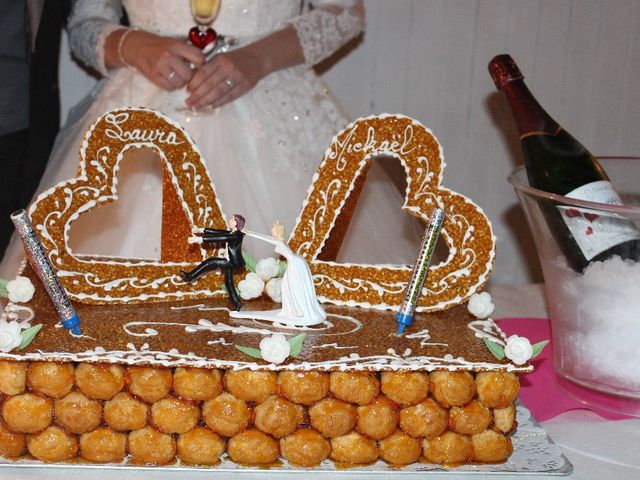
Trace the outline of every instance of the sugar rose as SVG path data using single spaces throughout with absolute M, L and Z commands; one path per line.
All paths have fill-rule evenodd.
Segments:
M 237 287 L 240 295 L 242 299 L 247 300 L 253 299 L 261 296 L 263 291 L 264 285 L 264 281 L 255 273 L 249 272 L 244 279 L 239 282 Z
M 266 337 L 260 341 L 260 349 L 261 355 L 264 360 L 275 364 L 279 364 L 285 361 L 291 352 L 291 347 L 283 334 L 275 333 L 270 337 Z
M 516 335 L 511 335 L 508 339 L 504 350 L 505 356 L 511 360 L 517 365 L 523 365 L 531 358 L 533 353 L 532 346 L 529 340 L 524 337 L 520 337 Z
M 472 295 L 468 303 L 468 311 L 475 316 L 480 319 L 484 319 L 490 316 L 493 312 L 495 307 L 491 300 L 491 295 L 487 292 L 483 292 Z
M 270 279 L 277 276 L 280 269 L 276 259 L 271 257 L 261 259 L 256 263 L 255 272 L 262 280 L 266 282 Z
M 21 332 L 21 328 L 18 322 L 14 321 L 10 322 L 0 321 L 0 351 L 7 353 L 16 348 L 22 343 Z
M 14 303 L 22 303 L 29 302 L 32 298 L 36 289 L 28 277 L 18 276 L 15 279 L 8 282 L 6 287 L 9 300 Z
M 274 302 L 281 303 L 282 301 L 282 278 L 273 278 L 268 281 L 266 285 L 265 290 L 268 295 Z

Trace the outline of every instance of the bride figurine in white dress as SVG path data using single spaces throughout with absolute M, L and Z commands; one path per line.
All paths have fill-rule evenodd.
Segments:
M 252 237 L 275 246 L 275 251 L 286 259 L 287 263 L 285 272 L 282 278 L 282 308 L 264 311 L 231 311 L 230 316 L 234 318 L 241 318 L 270 321 L 276 323 L 295 326 L 310 326 L 318 324 L 325 320 L 326 314 L 317 299 L 311 271 L 305 259 L 292 251 L 284 241 L 276 223 L 272 228 L 271 232 L 273 236 L 266 235 L 246 230 L 242 231 L 248 237 Z
M 208 167 L 224 217 L 230 207 L 251 218 L 257 231 L 268 231 L 273 218 L 279 218 L 292 231 L 315 172 L 332 137 L 349 123 L 341 107 L 311 67 L 328 57 L 360 33 L 364 25 L 363 0 L 223 0 L 212 26 L 219 34 L 237 39 L 237 46 L 206 61 L 201 50 L 185 42 L 187 33 L 194 23 L 188 0 L 75 0 L 68 27 L 71 48 L 76 57 L 105 76 L 90 94 L 70 112 L 65 125 L 58 137 L 39 191 L 76 176 L 79 150 L 87 128 L 104 113 L 117 107 L 140 106 L 155 109 L 178 121 L 194 139 Z M 160 257 L 162 172 L 156 155 L 144 149 L 128 152 L 121 166 L 117 202 L 85 213 L 72 226 L 69 243 L 74 252 L 156 260 Z M 367 255 L 372 260 L 383 250 L 387 263 L 411 263 L 424 229 L 414 218 L 401 214 L 402 194 L 381 169 L 373 167 L 368 174 L 367 183 L 359 202 L 363 215 L 354 217 L 340 253 L 350 262 Z M 20 242 L 14 238 L 0 269 L 0 278 L 12 278 L 22 257 Z M 383 230 L 371 235 L 384 220 L 400 216 L 405 234 L 386 236 Z M 264 256 L 265 246 L 256 241 L 247 248 L 257 257 Z M 184 106 L 197 110 L 215 110 L 210 114 L 192 115 Z M 125 11 L 129 26 L 120 23 Z M 368 236 L 366 243 L 356 237 Z

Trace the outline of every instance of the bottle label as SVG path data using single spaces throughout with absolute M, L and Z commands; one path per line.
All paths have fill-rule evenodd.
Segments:
M 640 239 L 640 232 L 628 219 L 604 212 L 583 208 L 562 206 L 558 207 L 565 222 L 583 253 L 586 259 L 590 260 L 602 252 L 614 246 L 627 241 Z M 609 181 L 596 181 L 582 186 L 564 195 L 570 198 L 613 205 L 622 205 L 621 199 Z

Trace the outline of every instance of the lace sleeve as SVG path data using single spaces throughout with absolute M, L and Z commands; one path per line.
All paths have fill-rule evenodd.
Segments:
M 302 14 L 294 18 L 291 22 L 296 29 L 304 54 L 306 66 L 310 67 L 318 63 L 331 55 L 350 40 L 358 35 L 364 29 L 364 8 L 361 0 L 317 0 L 311 2 L 311 8 L 306 8 Z
M 92 67 L 104 75 L 109 75 L 105 63 L 105 39 L 112 31 L 123 28 L 120 22 L 123 11 L 121 0 L 74 0 L 72 12 L 68 24 L 69 39 L 72 52 L 85 64 Z

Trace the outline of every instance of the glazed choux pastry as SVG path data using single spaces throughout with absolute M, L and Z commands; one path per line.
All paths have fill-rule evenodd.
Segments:
M 399 420 L 399 409 L 396 404 L 383 395 L 380 395 L 369 404 L 357 407 L 358 418 L 356 427 L 359 432 L 373 439 L 378 440 L 382 439 L 390 435 L 396 430 Z
M 202 409 L 202 415 L 205 422 L 211 430 L 225 437 L 231 437 L 246 429 L 251 419 L 252 411 L 244 401 L 239 399 L 231 394 L 226 392 L 213 399 L 204 403 Z
M 79 441 L 81 457 L 86 460 L 98 463 L 114 463 L 123 461 L 127 453 L 127 434 L 114 431 L 108 427 L 100 427 L 92 431 L 81 435 Z
M 141 429 L 130 432 L 128 436 L 128 449 L 131 456 L 131 462 L 135 464 L 156 464 L 160 465 L 168 463 L 175 457 L 176 449 L 176 445 L 175 441 L 171 435 L 163 433 L 150 426 L 146 426 Z
M 355 403 L 359 405 L 366 405 L 379 395 L 380 383 L 373 372 L 330 372 L 330 392 L 337 398 L 351 403 Z
M 512 404 L 507 407 L 493 410 L 493 429 L 506 434 L 514 431 L 517 425 L 516 420 L 516 409 L 515 404 Z
M 224 383 L 226 390 L 238 398 L 247 402 L 252 402 L 256 404 L 262 403 L 270 396 L 276 393 L 277 389 L 277 376 L 276 372 L 262 371 L 238 370 L 239 371 L 227 370 L 224 376 Z
M 472 400 L 476 393 L 476 385 L 473 377 L 469 372 L 463 371 L 435 371 L 430 374 L 430 387 L 435 398 L 442 407 L 447 408 L 454 406 L 463 406 Z
M 513 403 L 519 391 L 519 379 L 514 373 L 508 372 L 481 372 L 476 375 L 476 380 L 478 395 L 481 402 L 486 406 L 490 408 L 505 408 Z
M 268 435 L 256 429 L 251 429 L 240 433 L 231 438 L 228 442 L 228 455 L 234 462 L 245 465 L 258 465 L 271 464 L 277 461 L 279 454 L 279 446 L 277 441 Z
M 441 464 L 453 465 L 467 463 L 473 459 L 473 446 L 470 438 L 466 435 L 459 434 L 451 431 L 447 431 L 441 435 L 432 439 L 424 439 L 423 444 L 423 452 L 424 456 L 429 462 Z
M 378 449 L 376 441 L 360 434 L 354 431 L 345 435 L 330 439 L 331 449 L 330 457 L 335 461 L 355 465 L 369 464 L 375 462 L 378 457 Z
M 185 433 L 194 428 L 200 420 L 201 414 L 200 409 L 198 406 L 175 397 L 166 397 L 154 403 L 151 407 L 151 422 L 161 432 L 170 434 L 175 433 L 180 434 Z
M 323 461 L 328 458 L 331 448 L 329 442 L 319 433 L 313 429 L 305 428 L 301 428 L 281 439 L 279 441 L 281 454 L 285 459 L 293 465 L 305 467 L 312 467 L 318 465 Z
M 139 398 L 139 399 L 148 403 L 153 403 L 163 398 L 167 397 L 172 388 L 173 378 L 171 369 L 161 368 L 142 367 L 130 366 L 127 370 L 127 375 L 129 387 L 129 392 Z
M 426 373 L 418 372 L 381 372 L 381 389 L 384 394 L 393 401 L 402 407 L 417 404 L 427 397 L 429 389 L 429 377 Z
M 394 433 L 378 442 L 379 446 L 379 454 L 380 458 L 392 465 L 399 466 L 410 464 L 418 461 L 422 450 L 422 448 L 419 440 L 408 435 L 400 430 L 396 430 Z
M 510 456 L 513 451 L 512 443 L 510 438 L 498 432 L 491 430 L 487 430 L 481 433 L 473 435 L 471 438 L 474 453 L 473 460 L 480 462 L 500 462 L 505 460 Z
M 226 444 L 225 440 L 221 437 L 207 428 L 203 427 L 197 427 L 187 432 L 182 434 L 178 437 L 177 446 L 177 455 L 183 463 L 194 465 L 216 465 L 220 460 L 220 456 L 224 453 Z
M 79 434 L 92 431 L 102 423 L 102 401 L 94 400 L 87 398 L 83 393 L 76 391 L 70 393 L 63 398 L 55 400 L 54 407 L 55 422 L 70 433 Z
M 78 452 L 78 442 L 76 436 L 68 433 L 62 428 L 55 426 L 51 426 L 36 434 L 28 435 L 27 440 L 27 445 L 29 453 L 34 457 L 45 462 L 55 462 L 67 460 L 76 457 Z
M 74 368 L 72 364 L 68 363 L 42 362 L 31 362 L 28 369 L 27 376 L 27 384 L 32 392 L 46 395 L 53 398 L 62 398 L 70 392 L 74 384 Z
M 446 430 L 448 422 L 448 412 L 444 409 L 435 401 L 431 397 L 414 406 L 404 408 L 400 412 L 400 427 L 404 432 L 413 437 L 424 437 L 429 439 L 434 438 L 442 433 Z
M 87 397 L 102 400 L 109 400 L 123 388 L 125 383 L 124 370 L 121 366 L 117 365 L 80 363 L 75 370 L 75 380 L 78 387 Z
M 18 395 L 24 392 L 26 387 L 26 380 L 28 364 L 24 362 L 3 361 L 0 361 L 0 393 L 13 396 Z
M 25 393 L 13 397 L 7 398 L 2 405 L 2 416 L 7 428 L 16 433 L 33 433 L 41 431 L 45 429 L 50 425 L 52 420 L 53 400 L 49 398 L 39 396 L 29 393 Z
M 325 437 L 332 438 L 345 435 L 351 431 L 356 424 L 357 418 L 357 410 L 355 406 L 337 399 L 329 398 L 325 398 L 309 408 L 309 414 L 311 426 L 317 430 Z
M 278 385 L 280 386 L 281 392 L 286 398 L 295 403 L 309 406 L 322 399 L 326 396 L 329 390 L 329 374 L 324 372 L 319 372 L 311 371 L 307 372 L 285 371 L 278 374 Z
M 222 376 L 219 370 L 215 369 L 187 368 L 180 367 L 175 369 L 173 377 L 173 391 L 182 398 L 186 400 L 197 401 L 205 401 L 217 397 L 222 391 Z
M 19 433 L 14 433 L 9 430 L 0 419 L 0 457 L 11 458 L 22 456 L 26 451 L 26 438 L 25 434 Z
M 254 423 L 258 429 L 276 438 L 281 438 L 293 432 L 304 420 L 304 407 L 293 403 L 281 397 L 275 395 L 270 397 L 262 403 L 256 406 L 254 410 L 255 414 Z
M 492 419 L 492 414 L 490 410 L 479 401 L 475 400 L 462 407 L 451 407 L 449 414 L 449 429 L 457 433 L 470 435 L 483 432 L 488 427 Z
M 117 431 L 128 431 L 140 429 L 147 425 L 147 419 L 149 412 L 149 406 L 145 403 L 139 400 L 127 392 L 119 392 L 111 400 L 104 402 L 104 421 L 108 426 Z

